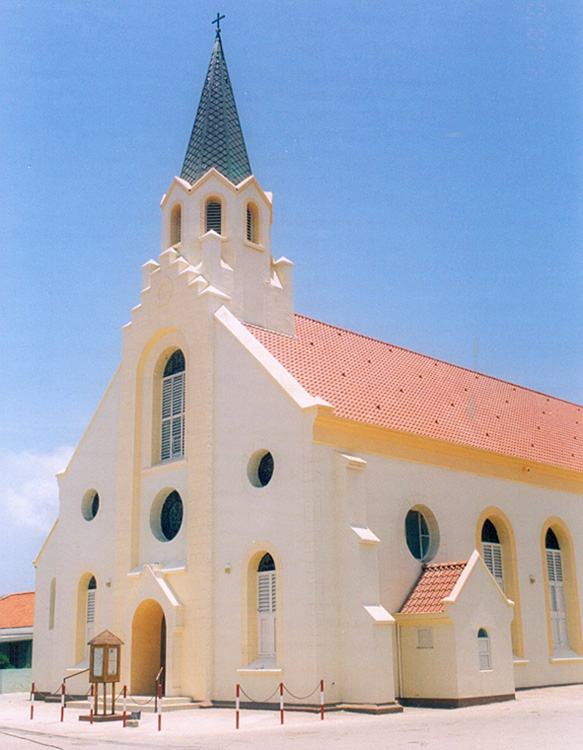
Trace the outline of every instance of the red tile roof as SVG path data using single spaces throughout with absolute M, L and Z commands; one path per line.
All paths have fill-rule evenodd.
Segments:
M 0 597 L 0 629 L 7 628 L 32 627 L 34 619 L 34 592 L 26 592 L 20 593 L 10 594 Z
M 399 612 L 407 614 L 444 612 L 443 599 L 450 595 L 467 563 L 463 562 L 451 562 L 449 563 L 436 563 L 424 565 L 422 575 Z
M 312 396 L 323 398 L 332 405 L 338 417 L 451 442 L 568 469 L 583 470 L 583 407 L 372 338 L 300 315 L 295 316 L 296 335 L 292 337 L 249 325 L 248 329 Z

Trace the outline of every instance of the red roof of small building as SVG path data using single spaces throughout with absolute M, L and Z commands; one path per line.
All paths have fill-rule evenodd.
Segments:
M 434 563 L 425 565 L 421 576 L 400 611 L 404 614 L 440 613 L 444 611 L 443 599 L 450 595 L 459 578 L 466 566 L 467 562 Z
M 295 315 L 295 336 L 289 336 L 250 325 L 246 327 L 313 397 L 320 397 L 332 405 L 338 417 L 490 451 L 504 455 L 579 471 L 583 470 L 583 407 L 535 391 L 301 315 Z
M 9 628 L 32 627 L 34 620 L 34 592 L 25 592 L 10 594 L 0 597 L 0 629 Z

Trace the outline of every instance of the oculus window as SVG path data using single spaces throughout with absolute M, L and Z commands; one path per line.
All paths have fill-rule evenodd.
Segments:
M 421 509 L 413 508 L 407 514 L 405 521 L 405 534 L 407 546 L 413 557 L 421 562 L 425 562 L 432 558 L 437 550 L 438 538 L 438 533 L 437 524 L 433 515 L 425 508 Z

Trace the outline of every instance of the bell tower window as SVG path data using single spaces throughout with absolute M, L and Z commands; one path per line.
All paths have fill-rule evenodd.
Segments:
M 252 204 L 247 204 L 246 211 L 246 238 L 248 242 L 259 243 L 259 235 L 258 231 L 259 227 L 257 207 Z
M 206 204 L 205 213 L 205 232 L 212 230 L 218 234 L 222 234 L 222 207 L 220 202 L 216 199 L 209 199 Z
M 185 415 L 185 360 L 182 350 L 176 350 L 169 358 L 163 371 L 162 384 L 161 417 L 160 460 L 164 461 L 178 458 L 184 455 Z
M 173 206 L 171 211 L 170 222 L 170 246 L 173 246 L 181 242 L 181 234 L 182 224 L 181 207 L 180 203 Z

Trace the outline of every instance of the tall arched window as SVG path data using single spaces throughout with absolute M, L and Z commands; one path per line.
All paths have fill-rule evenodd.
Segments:
M 250 203 L 246 206 L 246 238 L 249 242 L 258 243 L 259 241 L 259 229 L 258 214 L 256 206 Z
M 96 596 L 97 585 L 95 577 L 91 576 L 87 585 L 85 629 L 85 647 L 84 652 L 86 656 L 88 652 L 87 644 L 95 635 L 95 618 Z
M 176 203 L 171 210 L 170 223 L 170 245 L 172 246 L 180 242 L 181 242 L 182 218 L 181 213 L 181 205 Z
M 502 548 L 496 526 L 488 517 L 482 526 L 481 537 L 483 558 L 486 565 L 502 590 L 504 590 L 504 584 L 503 563 Z
M 550 527 L 545 534 L 545 547 L 550 608 L 553 643 L 555 650 L 568 648 L 568 639 L 564 585 L 563 562 L 561 548 L 556 535 Z
M 276 651 L 276 574 L 274 560 L 270 554 L 265 554 L 260 560 L 257 570 L 257 600 L 259 657 L 264 658 L 275 657 Z
M 222 207 L 219 200 L 210 198 L 207 202 L 205 209 L 205 232 L 213 230 L 218 234 L 222 234 Z
M 185 359 L 181 350 L 176 350 L 169 358 L 164 369 L 162 380 L 160 459 L 164 461 L 181 457 L 184 453 L 185 415 Z

